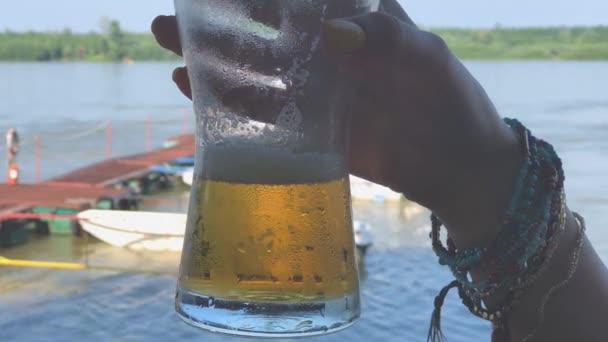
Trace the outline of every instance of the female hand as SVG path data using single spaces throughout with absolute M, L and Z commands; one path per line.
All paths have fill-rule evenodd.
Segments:
M 351 109 L 351 174 L 388 186 L 434 211 L 454 233 L 453 239 L 460 248 L 491 238 L 499 227 L 502 212 L 510 195 L 521 154 L 514 134 L 502 121 L 482 87 L 452 53 L 440 37 L 419 29 L 395 0 L 383 0 L 380 12 L 357 17 L 328 21 L 324 27 L 323 39 L 327 56 L 352 77 L 358 92 Z M 181 56 L 181 50 L 175 16 L 160 16 L 153 21 L 152 30 L 160 45 Z M 180 67 L 174 71 L 173 79 L 181 91 L 191 99 L 192 95 L 186 69 Z

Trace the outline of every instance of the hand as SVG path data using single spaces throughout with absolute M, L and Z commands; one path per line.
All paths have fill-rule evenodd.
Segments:
M 461 246 L 491 238 L 492 233 L 487 227 L 495 226 L 498 230 L 501 214 L 509 197 L 520 156 L 519 148 L 513 133 L 501 120 L 485 91 L 453 54 L 442 39 L 431 33 L 419 30 L 395 0 L 383 0 L 381 12 L 326 23 L 323 36 L 328 57 L 334 59 L 337 65 L 355 79 L 358 95 L 352 106 L 351 147 L 351 172 L 356 175 L 390 187 L 436 212 L 452 230 L 464 230 L 469 232 L 452 238 Z M 155 18 L 152 29 L 160 45 L 181 55 L 175 16 Z M 177 68 L 172 77 L 184 95 L 192 98 L 186 68 Z

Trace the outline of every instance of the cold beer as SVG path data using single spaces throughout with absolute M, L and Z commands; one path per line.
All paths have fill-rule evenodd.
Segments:
M 291 303 L 319 303 L 344 298 L 346 294 L 358 294 L 358 286 L 353 237 L 348 176 L 342 158 L 338 155 L 312 153 L 292 154 L 284 151 L 256 150 L 241 148 L 219 148 L 204 151 L 203 170 L 194 182 L 196 198 L 191 210 L 178 287 L 187 291 L 227 301 Z
M 326 334 L 351 326 L 360 316 L 358 277 L 355 259 L 347 163 L 349 112 L 355 92 L 351 82 L 322 51 L 323 24 L 330 19 L 350 17 L 378 10 L 379 0 L 175 0 L 181 47 L 188 71 L 197 123 L 197 159 L 175 302 L 177 314 L 187 322 L 209 331 L 246 336 L 287 338 Z

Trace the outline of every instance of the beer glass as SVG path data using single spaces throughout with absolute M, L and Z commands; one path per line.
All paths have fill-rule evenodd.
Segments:
M 176 296 L 176 311 L 186 322 L 210 331 L 244 336 L 281 337 L 309 336 L 338 331 L 351 325 L 360 315 L 358 274 L 355 260 L 347 161 L 348 84 L 335 65 L 324 56 L 321 47 L 321 27 L 325 20 L 356 15 L 378 9 L 378 0 L 175 0 L 181 42 L 191 84 L 197 123 L 197 144 L 196 163 Z

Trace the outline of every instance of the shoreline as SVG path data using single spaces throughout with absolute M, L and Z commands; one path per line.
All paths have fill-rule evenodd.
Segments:
M 513 60 L 608 61 L 608 26 L 598 26 L 544 27 L 508 27 L 496 26 L 492 28 L 422 27 L 421 29 L 437 34 L 445 40 L 456 56 L 463 60 Z M 178 61 L 182 59 L 159 47 L 151 33 L 141 32 L 130 32 L 122 30 L 116 21 L 114 29 L 103 33 L 99 32 L 77 33 L 67 29 L 63 31 L 27 32 L 0 31 L 0 61 L 4 62 L 45 61 L 86 62 L 114 62 L 123 60 L 133 63 L 163 61 Z

